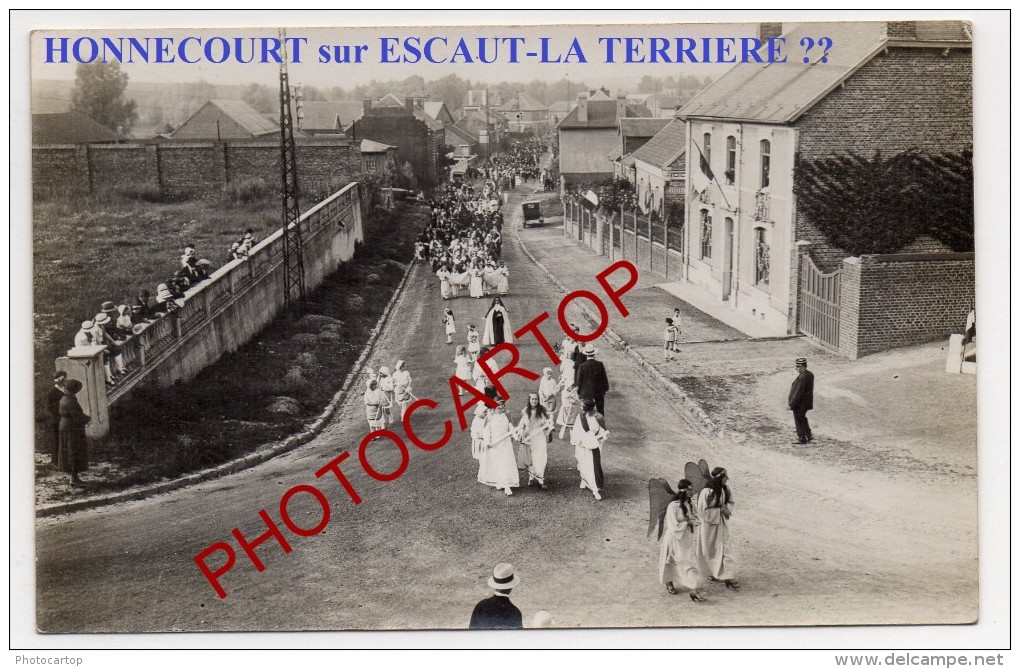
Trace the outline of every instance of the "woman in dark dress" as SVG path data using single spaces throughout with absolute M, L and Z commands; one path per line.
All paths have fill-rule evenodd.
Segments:
M 71 484 L 81 484 L 79 473 L 88 468 L 88 456 L 85 427 L 90 420 L 84 413 L 76 397 L 82 386 L 79 381 L 73 379 L 66 382 L 65 387 L 65 395 L 60 401 L 59 407 L 60 417 L 58 441 L 58 456 L 57 465 L 60 470 L 70 474 Z

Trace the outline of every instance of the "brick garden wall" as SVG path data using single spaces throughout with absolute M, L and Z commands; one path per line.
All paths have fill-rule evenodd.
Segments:
M 961 331 L 975 299 L 974 253 L 868 255 L 844 260 L 841 282 L 840 353 L 851 359 L 889 349 L 936 340 Z
M 39 198 L 62 197 L 81 197 L 148 185 L 165 196 L 175 197 L 206 193 L 231 183 L 263 178 L 269 185 L 276 185 L 280 178 L 280 151 L 278 142 L 231 142 L 227 143 L 186 143 L 54 146 L 33 148 L 32 171 L 34 196 Z M 356 180 L 360 172 L 360 152 L 348 142 L 324 141 L 308 141 L 297 144 L 297 160 L 300 187 L 304 192 L 326 196 L 341 182 Z

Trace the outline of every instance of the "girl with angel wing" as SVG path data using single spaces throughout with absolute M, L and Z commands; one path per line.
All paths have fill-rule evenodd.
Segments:
M 660 551 L 658 567 L 659 579 L 670 594 L 678 594 L 677 585 L 687 588 L 691 599 L 696 602 L 706 601 L 700 590 L 703 584 L 703 578 L 698 568 L 697 545 L 699 523 L 690 498 L 694 485 L 689 479 L 682 479 L 678 484 L 678 489 L 675 494 L 664 479 L 651 479 L 649 483 L 650 507 L 649 535 L 657 524 L 659 528 Z
M 733 560 L 729 552 L 729 536 L 728 521 L 731 516 L 734 504 L 732 494 L 727 484 L 729 478 L 725 468 L 717 467 L 708 473 L 706 463 L 704 467 L 694 466 L 704 484 L 697 497 L 697 515 L 700 520 L 697 548 L 699 569 L 710 580 L 724 582 L 729 589 L 740 589 L 736 580 Z M 687 467 L 691 468 L 694 463 L 688 463 Z

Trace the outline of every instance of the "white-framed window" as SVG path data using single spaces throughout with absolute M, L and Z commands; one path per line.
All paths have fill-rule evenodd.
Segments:
M 727 184 L 730 185 L 734 184 L 735 180 L 736 156 L 736 138 L 730 134 L 727 139 L 726 169 L 724 174 Z
M 761 227 L 754 228 L 755 278 L 755 285 L 769 285 L 770 275 L 770 250 L 765 229 Z
M 377 161 L 374 159 L 367 159 L 366 162 L 366 171 L 370 173 L 374 173 L 377 169 Z
M 768 187 L 770 182 L 770 162 L 771 144 L 769 140 L 761 140 L 760 145 L 760 187 L 763 189 Z
M 710 260 L 712 255 L 712 218 L 707 209 L 702 209 L 700 212 L 700 229 L 701 235 L 700 239 L 701 259 L 706 260 Z

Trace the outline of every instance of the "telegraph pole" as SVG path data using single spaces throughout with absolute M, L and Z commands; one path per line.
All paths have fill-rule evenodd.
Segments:
M 287 64 L 288 57 L 286 47 L 285 30 L 280 29 L 279 34 L 283 47 L 283 56 L 280 68 L 280 110 L 282 202 L 284 287 L 284 308 L 288 314 L 288 321 L 291 317 L 291 308 L 296 305 L 300 309 L 304 303 L 305 291 L 302 236 L 299 223 L 298 184 L 293 120 L 291 110 L 291 97 Z M 300 107 L 300 90 L 296 95 Z

